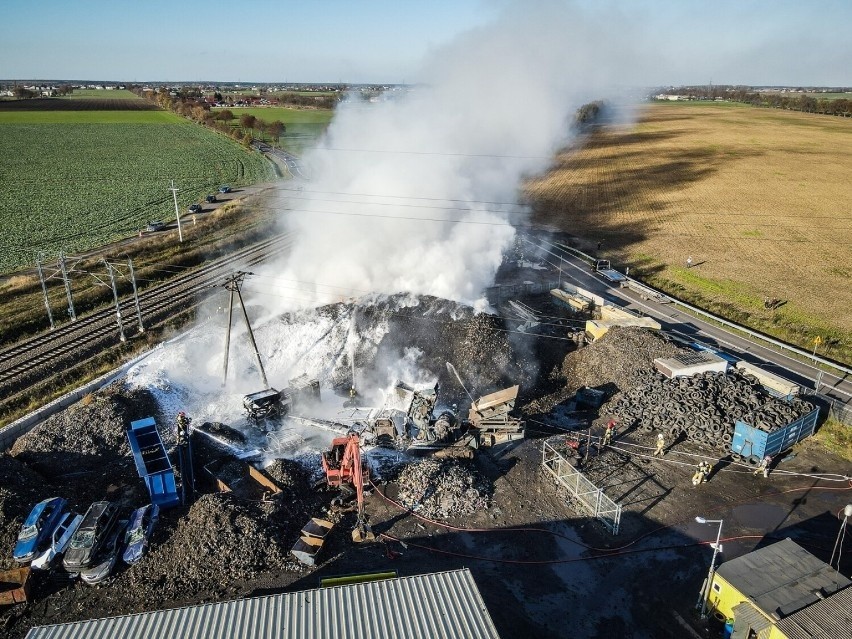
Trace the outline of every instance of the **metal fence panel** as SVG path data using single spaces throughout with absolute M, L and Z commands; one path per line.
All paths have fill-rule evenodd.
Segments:
M 597 486 L 571 465 L 567 459 L 545 441 L 542 448 L 542 467 L 554 476 L 558 484 L 564 486 L 591 515 L 601 520 L 610 532 L 617 535 L 619 530 L 622 507 L 606 495 L 603 490 Z

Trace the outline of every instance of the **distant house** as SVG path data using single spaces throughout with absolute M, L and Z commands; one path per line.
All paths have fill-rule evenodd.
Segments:
M 734 620 L 732 639 L 820 639 L 849 637 L 852 624 L 852 582 L 788 538 L 722 564 L 715 573 L 709 592 L 708 605 L 721 617 Z

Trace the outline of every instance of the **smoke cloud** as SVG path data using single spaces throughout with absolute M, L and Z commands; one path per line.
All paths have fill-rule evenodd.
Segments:
M 509 222 L 518 218 L 517 192 L 523 177 L 545 169 L 555 150 L 570 140 L 573 114 L 581 104 L 611 94 L 613 75 L 607 71 L 620 63 L 611 15 L 605 24 L 561 4 L 527 3 L 507 5 L 495 22 L 464 34 L 431 54 L 417 77 L 424 79 L 412 92 L 393 92 L 374 104 L 354 100 L 340 106 L 324 140 L 305 158 L 311 177 L 300 192 L 282 196 L 283 225 L 296 234 L 295 247 L 286 262 L 273 268 L 280 289 L 287 291 L 284 307 L 325 302 L 372 292 L 428 294 L 481 306 L 483 289 L 491 284 L 504 250 L 516 235 Z

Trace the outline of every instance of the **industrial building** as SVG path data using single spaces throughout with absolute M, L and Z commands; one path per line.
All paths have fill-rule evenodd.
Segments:
M 469 569 L 451 571 L 345 585 L 159 611 L 32 628 L 26 639 L 199 639 L 433 639 L 500 639 Z

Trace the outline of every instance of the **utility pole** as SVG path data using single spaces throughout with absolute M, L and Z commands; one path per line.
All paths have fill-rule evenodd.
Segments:
M 76 321 L 77 317 L 74 308 L 72 294 L 70 280 L 68 276 L 66 268 L 65 257 L 63 253 L 60 253 L 59 258 L 59 267 L 61 271 L 66 292 L 68 304 L 68 313 L 72 321 Z
M 236 292 L 243 314 L 250 341 L 252 345 L 263 383 L 265 388 L 269 388 L 267 377 L 262 362 L 261 358 L 253 333 L 241 293 L 240 286 L 245 276 L 253 274 L 251 273 L 239 271 L 228 279 L 225 285 L 226 290 L 230 291 L 229 315 L 227 336 L 226 340 L 225 369 L 227 374 L 228 349 L 230 340 L 231 313 L 233 306 L 233 295 Z
M 123 326 L 117 290 L 113 267 L 111 265 L 106 259 L 102 259 L 107 268 L 109 274 L 116 307 L 117 321 L 119 329 L 121 342 L 125 342 L 127 340 L 123 330 Z
M 233 281 L 229 281 L 225 286 L 226 289 L 230 291 L 229 300 L 227 311 L 228 315 L 227 320 L 227 328 L 224 355 L 224 369 L 222 386 L 224 387 L 227 383 L 227 379 L 229 359 L 229 349 L 231 328 L 233 312 L 234 288 L 229 286 Z
M 55 327 L 55 326 L 50 305 L 41 262 L 41 254 L 37 259 L 37 268 L 44 297 L 44 301 L 51 328 L 52 331 Z
M 139 330 L 140 333 L 144 333 L 145 329 L 144 328 L 138 294 L 133 266 L 131 258 L 128 258 L 129 273 L 132 285 L 135 305 L 138 320 Z
M 174 181 L 172 179 L 171 184 L 171 188 L 169 189 L 173 195 L 176 217 L 179 234 L 179 242 L 183 242 L 182 234 L 182 230 L 180 217 L 178 203 L 177 199 L 176 194 L 178 190 L 174 185 Z

